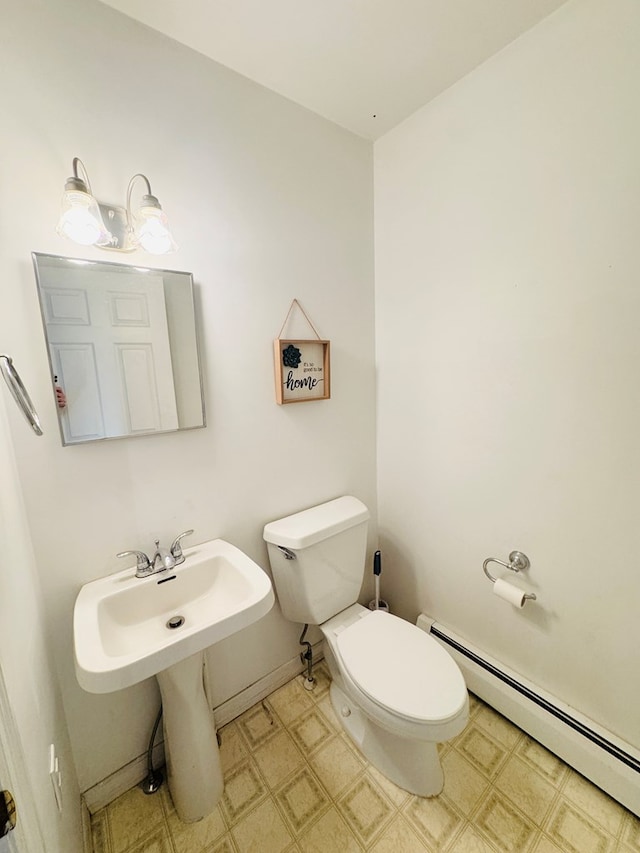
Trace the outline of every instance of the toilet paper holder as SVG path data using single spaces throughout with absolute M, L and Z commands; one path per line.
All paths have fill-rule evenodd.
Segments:
M 483 570 L 486 576 L 492 583 L 496 582 L 497 578 L 493 577 L 489 571 L 488 566 L 492 562 L 497 563 L 512 571 L 516 572 L 524 571 L 530 567 L 530 561 L 526 554 L 517 550 L 510 553 L 508 563 L 494 557 L 490 557 L 485 560 L 483 564 Z M 526 593 L 523 599 L 532 600 L 536 600 L 536 595 L 533 593 Z

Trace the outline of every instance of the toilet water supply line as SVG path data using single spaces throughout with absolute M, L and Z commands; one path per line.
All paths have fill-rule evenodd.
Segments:
M 300 637 L 299 644 L 306 647 L 306 651 L 300 653 L 300 657 L 302 662 L 307 664 L 307 675 L 304 684 L 305 689 L 312 690 L 316 684 L 312 674 L 313 660 L 313 654 L 311 642 L 305 640 L 305 636 L 310 624 L 305 624 L 302 633 Z

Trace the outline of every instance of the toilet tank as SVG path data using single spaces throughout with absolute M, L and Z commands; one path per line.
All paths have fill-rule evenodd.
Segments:
M 353 496 L 344 496 L 272 522 L 265 526 L 263 535 L 267 544 L 276 592 L 284 617 L 292 621 L 319 625 L 352 604 L 356 602 L 362 585 L 366 552 L 368 508 Z

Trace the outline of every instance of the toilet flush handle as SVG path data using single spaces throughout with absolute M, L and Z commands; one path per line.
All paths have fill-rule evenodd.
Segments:
M 295 552 L 283 546 L 278 545 L 277 547 L 279 551 L 283 554 L 286 560 L 295 560 L 296 556 Z

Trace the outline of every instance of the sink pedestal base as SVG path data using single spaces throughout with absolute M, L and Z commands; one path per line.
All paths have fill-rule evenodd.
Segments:
M 192 822 L 200 820 L 212 811 L 222 796 L 224 784 L 213 714 L 206 699 L 203 680 L 203 664 L 204 652 L 200 652 L 158 673 L 157 678 L 162 696 L 164 739 L 168 785 L 178 815 L 183 822 Z

